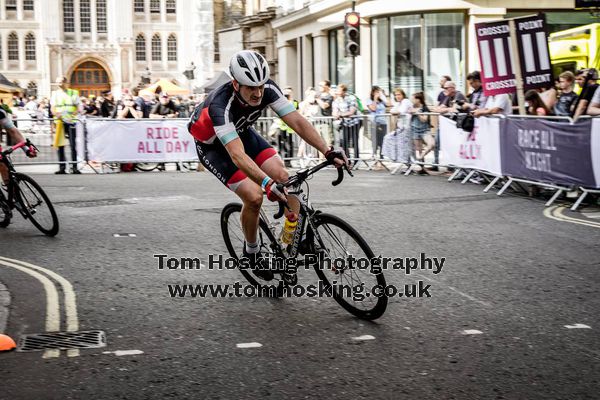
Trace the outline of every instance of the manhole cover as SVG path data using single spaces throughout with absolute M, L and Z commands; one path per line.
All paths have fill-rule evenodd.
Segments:
M 106 346 L 106 336 L 104 332 L 99 330 L 93 330 L 91 331 L 69 332 L 59 332 L 30 334 L 22 335 L 19 340 L 17 351 L 25 352 L 28 351 L 39 351 L 49 349 L 57 349 L 62 350 L 92 348 L 100 348 Z

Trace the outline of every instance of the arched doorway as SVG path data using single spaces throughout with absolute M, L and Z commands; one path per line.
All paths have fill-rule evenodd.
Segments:
M 78 65 L 72 73 L 70 81 L 70 87 L 79 91 L 80 96 L 89 97 L 90 95 L 99 96 L 103 92 L 111 89 L 108 75 L 105 69 L 99 64 L 93 61 L 87 61 Z

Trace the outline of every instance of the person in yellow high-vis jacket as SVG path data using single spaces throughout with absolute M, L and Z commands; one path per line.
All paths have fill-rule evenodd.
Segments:
M 60 87 L 52 92 L 51 101 L 51 108 L 55 119 L 56 127 L 54 145 L 58 151 L 59 163 L 59 169 L 55 174 L 65 174 L 67 163 L 64 146 L 66 145 L 66 137 L 68 141 L 71 151 L 72 174 L 79 174 L 80 172 L 77 166 L 76 133 L 76 127 L 77 115 L 80 103 L 78 91 L 69 89 L 69 83 L 66 77 L 59 77 L 56 82 Z

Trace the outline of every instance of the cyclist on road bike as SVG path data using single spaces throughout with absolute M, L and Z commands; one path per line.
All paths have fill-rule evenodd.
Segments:
M 0 127 L 4 128 L 8 134 L 15 143 L 19 143 L 26 140 L 15 126 L 12 120 L 8 114 L 4 109 L 0 107 Z M 0 175 L 2 179 L 2 183 L 6 185 L 9 178 L 8 174 L 8 170 L 4 164 L 0 163 Z M 37 156 L 35 149 L 32 147 L 26 146 L 22 148 L 28 157 L 32 158 Z M 2 151 L 2 148 L 0 144 L 0 151 Z
M 216 89 L 196 108 L 188 124 L 188 130 L 195 139 L 196 147 L 200 161 L 209 170 L 224 184 L 238 195 L 243 203 L 241 219 L 245 240 L 243 253 L 255 268 L 262 258 L 257 238 L 259 214 L 262 203 L 264 190 L 269 200 L 274 202 L 287 200 L 293 211 L 297 213 L 300 207 L 298 200 L 286 193 L 278 184 L 288 179 L 288 173 L 281 158 L 277 154 L 276 150 L 251 127 L 258 119 L 264 109 L 268 106 L 290 127 L 303 139 L 322 153 L 339 168 L 348 162 L 343 151 L 330 149 L 311 124 L 295 110 L 294 106 L 286 99 L 275 82 L 269 79 L 269 67 L 264 57 L 255 51 L 244 50 L 235 54 L 230 61 L 229 74 L 232 80 Z M 253 273 L 267 281 L 273 278 L 272 271 L 253 268 Z

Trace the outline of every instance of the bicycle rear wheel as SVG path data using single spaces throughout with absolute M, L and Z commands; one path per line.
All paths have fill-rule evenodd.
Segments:
M 329 214 L 322 213 L 315 216 L 315 227 L 320 237 L 320 241 L 313 240 L 313 251 L 318 255 L 322 252 L 324 264 L 315 268 L 317 275 L 327 288 L 331 288 L 333 298 L 346 310 L 357 317 L 368 320 L 373 320 L 382 316 L 387 307 L 388 300 L 386 296 L 376 296 L 373 290 L 376 286 L 381 288 L 377 294 L 381 294 L 386 284 L 383 272 L 376 274 L 371 272 L 371 261 L 375 255 L 367 243 L 354 228 L 340 218 Z M 347 259 L 350 254 L 355 260 L 364 259 L 369 261 L 349 264 Z M 344 264 L 337 264 L 334 260 L 344 260 Z M 326 260 L 332 261 L 330 266 Z M 315 235 L 309 232 L 309 236 Z
M 236 259 L 242 258 L 244 242 L 245 240 L 241 224 L 241 215 L 242 205 L 238 203 L 229 203 L 223 209 L 221 215 L 221 228 L 225 243 L 231 257 Z M 260 251 L 264 257 L 272 260 L 281 256 L 276 254 L 276 240 L 272 233 L 262 218 L 259 222 L 258 241 Z M 250 284 L 257 287 L 264 284 L 275 285 L 280 285 L 282 282 L 279 274 L 275 273 L 275 278 L 271 281 L 266 281 L 253 274 L 251 270 L 247 269 L 240 269 L 240 271 Z
M 48 197 L 38 183 L 28 176 L 20 173 L 15 173 L 15 182 L 18 188 L 17 192 L 16 200 L 20 205 L 27 216 L 31 221 L 34 226 L 47 236 L 55 236 L 59 230 L 59 224 L 57 215 L 53 206 Z
M 136 163 L 135 166 L 135 168 L 141 171 L 148 172 L 152 171 L 157 168 L 158 168 L 159 164 L 160 163 Z

